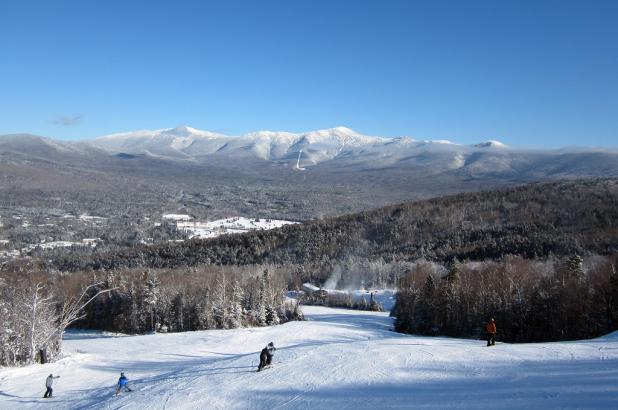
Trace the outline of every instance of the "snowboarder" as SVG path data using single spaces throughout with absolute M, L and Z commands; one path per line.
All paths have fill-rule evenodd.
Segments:
M 118 379 L 116 394 L 117 396 L 120 392 L 120 391 L 124 389 L 124 391 L 130 392 L 133 390 L 128 387 L 127 382 L 128 384 L 128 380 L 127 378 L 123 372 L 121 372 L 119 380 Z
M 497 331 L 495 322 L 493 318 L 491 318 L 489 322 L 486 324 L 487 338 L 487 346 L 491 346 L 495 345 L 495 341 L 496 333 Z
M 44 398 L 51 398 L 53 393 L 53 380 L 61 377 L 59 376 L 53 376 L 53 374 L 50 374 L 46 379 L 45 386 L 46 384 L 46 391 L 43 397 Z
M 274 353 L 276 349 L 273 342 L 271 342 L 261 351 L 260 356 L 260 363 L 258 367 L 258 372 L 260 371 L 267 366 L 269 366 L 272 364 L 272 360 Z

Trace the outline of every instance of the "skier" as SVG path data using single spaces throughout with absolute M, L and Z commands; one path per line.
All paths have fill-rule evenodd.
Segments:
M 276 349 L 273 342 L 270 342 L 267 346 L 267 358 L 266 365 L 269 366 L 272 364 L 272 359 L 276 350 Z
M 46 379 L 45 386 L 46 384 L 46 391 L 43 397 L 44 398 L 51 398 L 52 396 L 53 390 L 52 388 L 54 379 L 60 378 L 60 376 L 53 376 L 53 374 L 50 374 Z
M 487 347 L 495 345 L 495 341 L 496 333 L 497 331 L 495 322 L 493 318 L 491 318 L 489 322 L 486 324 L 487 338 Z
M 116 395 L 118 395 L 123 388 L 125 392 L 126 391 L 131 392 L 132 390 L 127 386 L 128 380 L 126 376 L 125 376 L 124 372 L 121 372 L 117 385 Z
M 258 367 L 258 372 L 260 371 L 267 366 L 270 366 L 272 363 L 272 358 L 276 349 L 273 342 L 271 342 L 261 351 L 260 356 L 260 363 Z

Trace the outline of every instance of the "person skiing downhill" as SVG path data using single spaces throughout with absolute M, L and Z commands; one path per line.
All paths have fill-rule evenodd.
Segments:
M 59 376 L 53 376 L 53 374 L 50 374 L 46 379 L 46 384 L 45 382 L 46 387 L 46 391 L 43 397 L 44 398 L 51 398 L 53 393 L 53 380 L 61 377 Z
M 116 395 L 117 395 L 121 392 L 120 391 L 124 389 L 124 391 L 131 392 L 132 390 L 127 386 L 128 380 L 126 376 L 125 375 L 122 371 L 119 379 L 117 385 Z
M 487 346 L 493 346 L 495 345 L 495 341 L 496 333 L 497 331 L 495 322 L 493 318 L 491 318 L 489 322 L 486 324 L 487 338 Z
M 276 349 L 273 342 L 271 342 L 261 351 L 260 356 L 260 363 L 258 367 L 258 372 L 260 371 L 267 366 L 270 366 L 272 363 L 272 359 L 274 355 L 274 351 L 276 351 Z

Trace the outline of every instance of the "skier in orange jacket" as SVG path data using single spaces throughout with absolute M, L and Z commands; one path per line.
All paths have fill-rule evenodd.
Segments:
M 493 318 L 491 318 L 489 322 L 486 324 L 487 338 L 487 346 L 491 346 L 495 345 L 495 341 L 496 333 L 497 331 L 495 322 Z

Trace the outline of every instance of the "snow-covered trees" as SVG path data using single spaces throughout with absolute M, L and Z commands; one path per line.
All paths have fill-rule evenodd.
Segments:
M 235 280 L 233 285 L 232 292 L 231 310 L 230 319 L 230 327 L 235 328 L 242 327 L 244 319 L 245 310 L 244 305 L 244 292 L 238 280 Z
M 435 298 L 437 290 L 434 277 L 438 275 L 436 264 L 421 261 L 411 267 L 399 281 L 399 288 L 396 296 L 397 302 L 393 309 L 392 314 L 396 318 L 395 325 L 398 330 L 404 332 L 420 332 L 424 334 L 432 334 L 432 330 L 437 319 L 437 310 L 435 304 Z
M 61 331 L 58 314 L 54 306 L 54 296 L 47 291 L 42 283 L 37 283 L 32 287 L 23 291 L 23 298 L 18 305 L 17 309 L 21 311 L 19 319 L 22 322 L 25 333 L 25 359 L 27 364 L 34 363 L 36 357 L 40 354 L 40 360 L 44 362 L 47 361 L 48 347 L 59 342 Z M 53 353 L 53 347 L 48 350 Z
M 426 265 L 418 264 L 401 278 L 395 309 L 397 331 L 430 335 L 439 334 L 454 336 L 478 337 L 483 335 L 484 324 L 490 317 L 494 317 L 498 325 L 499 338 L 505 341 L 531 341 L 577 339 L 596 336 L 618 329 L 618 281 L 616 277 L 617 258 L 595 256 L 586 260 L 576 256 L 557 260 L 532 260 L 519 257 L 508 257 L 499 262 L 473 262 L 450 265 L 442 273 L 429 271 Z
M 36 275 L 30 278 L 7 276 L 0 279 L 0 313 L 3 319 L 0 326 L 0 365 L 32 364 L 38 361 L 43 363 L 54 360 L 60 352 L 62 336 L 67 327 L 82 317 L 83 308 L 101 294 L 109 290 L 100 290 L 89 296 L 89 291 L 92 286 L 86 286 L 74 297 L 65 294 L 61 294 L 46 281 Z
M 297 305 L 284 302 L 285 283 L 277 270 L 257 273 L 254 269 L 210 271 L 206 269 L 197 268 L 190 270 L 126 270 L 96 274 L 88 273 L 74 273 L 70 275 L 51 275 L 43 271 L 24 276 L 22 272 L 0 273 L 0 365 L 12 365 L 54 360 L 59 354 L 62 334 L 67 327 L 74 324 L 78 327 L 130 333 L 142 333 L 156 331 L 178 331 L 272 325 L 303 317 Z
M 114 290 L 86 309 L 87 316 L 77 326 L 129 333 L 141 333 L 154 331 L 183 331 L 219 328 L 224 329 L 246 326 L 260 326 L 273 325 L 300 317 L 301 314 L 294 305 L 284 303 L 285 284 L 276 270 L 274 274 L 269 271 L 257 274 L 250 267 L 242 271 L 238 269 L 233 270 L 217 269 L 213 271 L 206 267 L 189 270 L 183 269 L 151 271 L 145 275 L 139 270 L 124 270 L 116 272 L 115 277 L 122 277 L 123 281 L 116 281 Z
M 265 270 L 262 277 L 261 288 L 261 298 L 265 316 L 264 324 L 271 325 L 275 325 L 281 323 L 278 314 L 278 306 L 282 304 L 277 297 L 277 291 L 273 288 L 271 278 L 268 270 Z
M 53 299 L 41 283 L 27 283 L 15 280 L 1 280 L 0 285 L 0 313 L 3 319 L 0 328 L 0 365 L 32 364 L 40 354 L 39 349 L 44 349 L 55 344 L 54 336 L 58 338 L 57 313 L 53 304 Z
M 59 348 L 61 331 L 60 326 L 60 317 L 55 305 L 54 295 L 41 283 L 26 284 L 22 281 L 9 284 L 4 282 L 0 291 L 0 307 L 3 319 L 0 331 L 0 365 L 32 364 L 37 360 L 42 361 L 54 360 Z
M 280 296 L 284 293 L 285 289 L 282 284 L 277 284 L 273 279 L 269 270 L 265 268 L 261 275 L 255 278 L 256 284 L 250 293 L 247 299 L 251 318 L 254 324 L 258 326 L 276 325 L 283 321 L 287 320 L 286 315 L 281 309 L 284 305 L 284 298 Z
M 229 319 L 229 312 L 231 309 L 230 303 L 228 303 L 228 288 L 226 275 L 223 273 L 218 275 L 212 304 L 213 316 L 217 324 L 217 327 L 224 329 L 229 328 L 230 324 Z
M 158 279 L 156 274 L 145 274 L 144 297 L 144 306 L 146 314 L 150 317 L 150 330 L 153 332 L 157 331 L 158 327 L 158 323 L 156 322 L 157 308 L 159 301 L 159 289 L 160 283 Z

